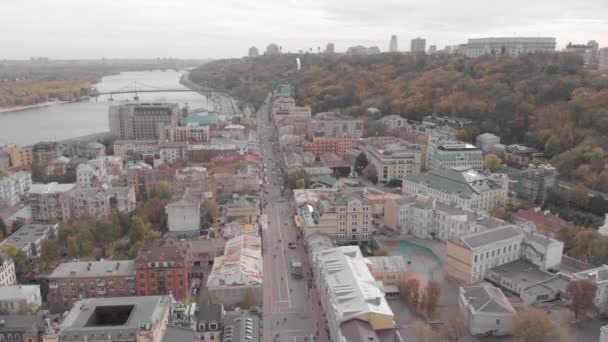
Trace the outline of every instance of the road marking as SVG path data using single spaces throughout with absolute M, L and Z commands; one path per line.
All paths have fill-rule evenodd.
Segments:
M 289 279 L 288 281 L 289 275 L 288 277 L 289 272 L 288 272 L 285 260 L 285 253 L 283 253 L 283 249 L 282 246 L 284 242 L 283 241 L 282 229 L 280 229 L 280 223 L 279 210 L 275 210 L 276 222 L 276 226 L 279 230 L 279 235 L 281 242 L 281 243 L 278 248 L 279 248 L 279 252 L 280 252 L 283 265 L 283 269 L 285 270 L 285 274 L 284 278 L 285 282 L 287 295 L 289 306 L 290 307 L 292 307 L 291 302 L 291 300 L 289 292 Z

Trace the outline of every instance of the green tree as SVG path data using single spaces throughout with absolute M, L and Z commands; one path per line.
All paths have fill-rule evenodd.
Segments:
M 490 153 L 489 153 L 485 155 L 484 160 L 484 168 L 489 170 L 493 172 L 497 171 L 500 166 L 501 166 L 502 162 L 502 161 L 497 155 Z
M 361 152 L 357 157 L 354 164 L 354 171 L 358 173 L 357 174 L 361 175 L 362 172 L 368 164 L 369 163 L 367 159 L 365 152 Z
M 40 258 L 42 270 L 46 271 L 53 268 L 57 263 L 61 255 L 61 248 L 59 244 L 58 240 L 52 239 L 42 241 L 41 250 L 41 256 Z
M 559 138 L 554 135 L 551 135 L 549 139 L 545 142 L 544 149 L 545 153 L 550 157 L 551 157 L 555 156 L 561 152 L 561 144 Z
M 590 250 L 591 262 L 594 265 L 599 266 L 603 264 L 608 264 L 608 236 L 598 236 L 597 238 L 591 241 L 589 246 Z
M 4 247 L 0 250 L 9 256 L 13 261 L 15 265 L 15 271 L 17 278 L 20 282 L 23 280 L 24 275 L 28 274 L 32 270 L 32 266 L 30 261 L 26 254 L 20 249 L 14 246 L 11 245 Z
M 129 233 L 130 244 L 134 244 L 137 242 L 143 241 L 144 238 L 146 233 L 146 228 L 143 221 L 140 217 L 136 216 L 132 216 L 131 223 Z
M 97 244 L 102 248 L 102 252 L 104 257 L 109 255 L 108 251 L 111 250 L 111 243 L 117 239 L 120 235 L 120 228 L 112 220 L 108 219 L 103 219 L 96 222 L 93 232 L 93 235 Z
M 159 197 L 153 197 L 144 202 L 142 211 L 146 222 L 150 223 L 154 228 L 156 230 L 163 232 L 167 231 L 167 216 L 165 211 L 165 207 L 167 202 Z
M 557 238 L 564 243 L 564 248 L 566 251 L 570 250 L 575 247 L 576 241 L 576 237 L 581 229 L 573 224 L 567 224 L 558 231 Z
M 8 230 L 6 225 L 3 219 L 1 217 L 0 220 L 0 233 L 3 238 L 9 237 L 8 236 Z
M 166 201 L 170 199 L 172 195 L 172 187 L 170 183 L 166 181 L 161 181 L 156 188 L 156 193 L 158 197 Z
M 366 166 L 362 173 L 364 177 L 374 184 L 378 183 L 378 176 L 376 168 L 373 164 L 368 164 L 370 165 Z
M 213 198 L 208 198 L 203 201 L 202 206 L 205 212 L 208 216 L 210 223 L 212 224 L 216 223 L 219 216 L 219 207 L 217 201 Z
M 138 241 L 130 246 L 130 247 L 127 254 L 130 259 L 134 259 L 137 255 L 139 251 L 143 246 L 143 241 Z

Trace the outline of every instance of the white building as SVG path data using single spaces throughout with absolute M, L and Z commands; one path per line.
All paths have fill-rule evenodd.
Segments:
M 175 196 L 173 198 L 165 207 L 168 219 L 168 226 L 169 232 L 193 232 L 198 233 L 201 227 L 201 215 L 200 210 L 202 197 L 188 187 L 181 195 Z
M 427 145 L 425 167 L 429 170 L 448 170 L 454 168 L 469 168 L 480 171 L 483 170 L 483 151 L 471 144 L 459 141 L 446 141 L 435 139 L 430 139 Z
M 591 280 L 595 284 L 597 288 L 594 303 L 602 314 L 608 313 L 608 265 L 605 264 L 598 267 L 587 270 L 573 274 L 573 280 L 581 280 L 586 279 Z
M 23 198 L 27 195 L 32 183 L 31 177 L 31 173 L 24 171 L 20 171 L 4 177 L 0 176 L 0 206 L 14 206 Z
M 476 141 L 476 146 L 485 152 L 489 152 L 492 148 L 494 146 L 498 144 L 500 144 L 500 137 L 490 133 L 484 133 L 477 136 Z
M 3 253 L 0 253 L 0 287 L 7 286 L 16 285 L 17 283 L 16 275 L 15 270 L 15 266 L 13 260 L 7 255 Z
M 54 238 L 57 236 L 58 224 L 28 223 L 23 226 L 3 241 L 0 243 L 0 247 L 13 246 L 23 251 L 28 257 L 33 258 L 39 257 L 41 253 L 42 242 L 48 239 Z
M 392 130 L 400 130 L 405 129 L 408 127 L 408 123 L 407 119 L 404 118 L 399 115 L 389 115 L 381 118 L 380 121 L 383 123 L 387 130 L 391 131 Z
M 263 263 L 261 249 L 261 240 L 259 236 L 250 234 L 243 234 L 227 241 L 224 255 L 215 258 L 211 272 L 208 277 L 207 284 L 210 299 L 212 303 L 220 303 L 226 306 L 240 305 L 241 302 L 249 296 L 257 305 L 262 306 Z
M 408 176 L 419 174 L 422 166 L 422 158 L 423 152 L 419 145 L 409 144 L 402 142 L 383 144 L 371 144 L 367 146 L 366 155 L 369 163 L 375 166 L 379 182 L 386 183 L 393 179 L 401 180 Z
M 348 246 L 319 251 L 316 257 L 316 263 L 312 268 L 315 275 L 316 286 L 318 290 L 321 304 L 323 308 L 331 341 L 340 342 L 350 341 L 349 322 L 359 321 L 365 324 L 359 327 L 366 330 L 358 331 L 358 336 L 369 336 L 370 340 L 377 341 L 377 332 L 390 330 L 395 328 L 394 315 L 376 281 L 370 271 L 358 247 L 354 246 Z
M 80 164 L 76 169 L 76 177 L 78 186 L 84 188 L 90 188 L 94 186 L 98 186 L 100 184 L 105 180 L 106 174 L 106 170 L 105 168 L 106 164 L 104 159 L 94 159 L 89 161 L 86 163 Z
M 0 309 L 1 309 L 13 315 L 17 314 L 23 310 L 31 309 L 35 312 L 42 304 L 41 298 L 40 287 L 39 285 L 14 285 L 10 286 L 6 286 L 0 287 Z
M 508 192 L 509 180 L 507 176 L 503 174 L 493 174 L 486 172 L 481 173 L 471 169 L 462 170 L 444 170 L 430 171 L 405 178 L 402 189 L 403 195 L 408 196 L 421 194 L 445 203 L 465 209 L 491 211 L 496 208 L 504 206 L 507 202 L 508 198 Z
M 513 307 L 501 290 L 489 284 L 483 284 L 479 286 L 459 287 L 459 306 L 465 317 L 465 321 L 469 331 L 473 335 L 481 335 L 490 334 L 497 336 L 508 335 L 512 333 L 512 319 L 515 312 Z
M 32 184 L 29 191 L 29 201 L 32 213 L 32 219 L 36 221 L 55 222 L 64 220 L 61 199 L 75 189 L 75 184 L 60 184 L 53 182 L 54 183 L 42 184 Z
M 137 154 L 148 153 L 158 151 L 159 143 L 157 140 L 116 140 L 114 143 L 114 155 L 122 158 L 126 157 L 129 152 Z
M 495 37 L 490 38 L 486 38 L 468 39 L 464 52 L 467 57 L 475 58 L 485 55 L 495 55 L 516 56 L 523 54 L 542 52 L 550 53 L 555 51 L 556 43 L 556 39 L 551 37 Z

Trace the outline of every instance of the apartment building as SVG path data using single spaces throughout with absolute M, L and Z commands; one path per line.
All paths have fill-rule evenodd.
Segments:
M 64 318 L 60 325 L 49 327 L 43 338 L 43 342 L 60 342 L 64 341 L 79 342 L 131 341 L 136 342 L 161 342 L 167 330 L 171 308 L 171 298 L 167 296 L 142 296 L 138 297 L 92 298 L 78 300 Z
M 387 130 L 391 131 L 407 129 L 406 128 L 408 125 L 408 120 L 404 118 L 399 115 L 389 115 L 382 117 L 380 120 L 383 124 Z
M 598 69 L 603 71 L 608 70 L 608 47 L 605 47 L 598 50 Z
M 32 165 L 33 161 L 33 146 L 27 146 L 5 145 L 2 149 L 9 154 L 10 158 L 11 166 L 14 167 L 24 166 L 28 166 Z
M 136 205 L 136 196 L 135 189 L 131 187 L 109 187 L 104 185 L 96 188 L 78 188 L 74 189 L 60 199 L 63 214 L 62 216 L 63 220 L 85 217 L 93 217 L 99 219 L 104 218 L 114 213 L 127 213 L 133 211 Z
M 39 142 L 33 145 L 33 150 L 32 154 L 33 158 L 33 163 L 43 166 L 47 164 L 52 160 L 61 156 L 61 147 L 60 143 L 56 142 Z
M 331 341 L 340 342 L 355 342 L 367 340 L 382 341 L 389 341 L 388 337 L 384 336 L 380 340 L 379 335 L 385 335 L 395 336 L 395 317 L 375 279 L 369 269 L 358 247 L 354 246 L 348 246 L 329 249 L 318 252 L 315 258 L 317 263 L 312 267 L 321 305 L 323 309 Z
M 0 207 L 7 206 L 13 206 L 20 202 L 21 200 L 26 198 L 32 183 L 30 172 L 22 171 L 3 176 L 0 176 Z
M 127 103 L 109 107 L 109 117 L 110 133 L 119 139 L 124 140 L 158 140 L 161 135 L 161 130 L 167 125 L 177 125 L 179 114 L 179 108 L 177 104 L 173 103 Z
M 355 139 L 347 137 L 322 137 L 314 136 L 312 142 L 307 141 L 303 142 L 302 147 L 304 152 L 309 152 L 313 153 L 317 157 L 324 154 L 329 153 L 334 153 L 340 157 L 344 157 L 348 151 L 352 149 L 355 145 Z
M 222 304 L 208 304 L 204 303 L 199 306 L 199 308 L 196 320 L 196 330 L 198 337 L 197 341 L 221 341 L 224 319 L 224 308 Z
M 190 279 L 189 280 L 190 268 L 190 258 L 187 250 L 183 249 L 179 243 L 173 240 L 163 240 L 142 248 L 135 259 L 136 277 L 136 295 L 141 296 L 164 295 L 172 294 L 177 300 L 183 300 L 189 297 Z
M 518 56 L 521 54 L 536 53 L 540 52 L 551 53 L 555 51 L 556 43 L 556 39 L 551 37 L 493 37 L 489 38 L 483 38 L 469 39 L 465 47 L 464 52 L 467 57 L 475 58 L 485 55 L 510 56 Z
M 183 192 L 174 195 L 170 202 L 166 205 L 165 210 L 167 214 L 167 224 L 169 233 L 180 234 L 189 234 L 199 235 L 201 227 L 201 206 L 202 198 L 201 193 L 194 189 L 186 188 Z
M 369 241 L 373 233 L 373 203 L 364 197 L 362 191 L 338 191 L 332 189 L 294 190 L 300 223 L 300 227 L 306 236 L 317 233 L 330 236 L 336 240 L 338 244 L 348 244 Z
M 391 199 L 385 202 L 384 223 L 388 227 L 403 234 L 410 234 L 423 239 L 437 239 L 445 241 L 465 235 L 506 225 L 504 221 L 490 217 L 486 212 L 475 212 L 470 210 L 462 209 L 428 197 L 418 195 L 395 199 Z
M 62 143 L 61 147 L 62 155 L 66 156 L 70 158 L 77 158 L 94 159 L 101 158 L 105 156 L 106 149 L 104 145 L 96 141 L 88 141 L 74 140 L 72 141 L 67 141 Z
M 7 286 L 0 287 L 0 310 L 9 314 L 14 315 L 27 310 L 34 312 L 38 310 L 42 304 L 40 289 L 40 285 L 13 285 Z
M 468 168 L 480 171 L 483 170 L 483 151 L 475 146 L 461 141 L 446 141 L 434 139 L 430 139 L 427 146 L 426 153 L 426 158 L 425 165 L 428 170 L 448 170 L 454 168 Z
M 317 113 L 313 119 L 309 120 L 310 127 L 308 131 L 312 131 L 313 135 L 329 137 L 338 137 L 361 138 L 363 137 L 363 132 L 364 128 L 362 119 L 344 118 L 339 116 L 335 113 L 331 112 L 325 112 L 321 113 Z
M 418 175 L 422 167 L 423 159 L 423 153 L 422 148 L 418 145 L 408 144 L 403 141 L 397 141 L 389 144 L 371 144 L 367 146 L 366 155 L 369 163 L 375 166 L 378 176 L 378 180 L 383 183 L 386 183 L 393 179 L 401 180 L 408 176 Z
M 513 144 L 506 146 L 504 156 L 504 160 L 506 164 L 517 167 L 524 168 L 528 167 L 531 164 L 538 158 L 543 157 L 543 153 L 533 148 L 517 144 Z
M 76 183 L 79 187 L 84 188 L 89 188 L 100 185 L 105 181 L 106 175 L 106 164 L 104 159 L 94 159 L 89 161 L 86 163 L 80 164 L 76 169 Z
M 27 223 L 20 228 L 3 241 L 0 243 L 0 247 L 13 246 L 23 251 L 28 257 L 33 258 L 40 257 L 41 253 L 42 242 L 46 240 L 54 238 L 57 236 L 58 224 L 31 223 Z
M 457 206 L 464 209 L 491 211 L 498 207 L 504 206 L 508 200 L 508 192 L 509 180 L 507 176 L 503 174 L 491 173 L 485 171 L 480 173 L 472 169 L 453 169 L 449 170 L 440 170 L 430 171 L 416 175 L 406 177 L 403 183 L 402 193 L 406 196 L 416 195 L 421 194 L 445 203 L 451 205 Z
M 243 234 L 227 241 L 225 248 L 224 255 L 215 258 L 211 272 L 207 279 L 207 288 L 209 292 L 209 296 L 212 303 L 220 303 L 226 306 L 239 305 L 242 301 L 248 297 L 254 301 L 257 305 L 262 306 L 263 297 L 263 264 L 261 246 L 261 240 L 258 235 L 250 234 Z
M 135 295 L 135 262 L 131 260 L 103 260 L 99 261 L 80 261 L 63 263 L 59 265 L 46 277 L 49 288 L 47 298 L 51 311 L 55 313 L 63 312 L 70 309 L 77 301 L 86 298 L 109 297 L 126 297 Z
M 530 164 L 527 168 L 520 172 L 516 177 L 516 192 L 518 197 L 524 199 L 532 201 L 536 203 L 543 203 L 547 198 L 549 191 L 555 188 L 558 184 L 559 173 L 557 169 L 549 164 L 534 165 Z
M 3 253 L 0 253 L 0 286 L 7 286 L 16 285 L 17 281 L 15 271 L 15 266 L 12 258 L 7 255 Z
M 595 295 L 594 302 L 600 313 L 604 314 L 608 313 L 608 265 L 602 264 L 604 265 L 580 272 L 578 272 L 573 274 L 573 280 L 582 280 L 586 279 L 592 281 L 596 286 L 596 291 Z
M 31 184 L 29 192 L 29 201 L 32 213 L 32 218 L 34 221 L 55 222 L 64 220 L 62 207 L 60 198 L 69 194 L 75 188 L 75 184 L 59 184 L 55 182 L 44 184 Z
M 45 330 L 45 321 L 39 315 L 33 314 L 27 314 L 25 315 L 0 315 L 0 321 L 5 322 L 0 327 L 0 340 L 6 341 L 9 340 L 31 342 L 42 342 L 42 336 Z

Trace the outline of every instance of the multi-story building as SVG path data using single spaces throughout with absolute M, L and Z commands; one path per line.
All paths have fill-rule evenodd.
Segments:
M 398 52 L 398 44 L 397 37 L 396 35 L 392 35 L 390 40 L 389 47 L 389 52 Z
M 167 329 L 172 303 L 172 299 L 168 296 L 141 296 L 134 297 L 94 298 L 82 299 L 75 303 L 60 325 L 56 327 L 49 327 L 43 338 L 43 342 L 96 342 L 119 341 L 148 342 L 162 342 Z
M 495 145 L 500 144 L 500 137 L 496 135 L 489 133 L 483 133 L 476 137 L 476 146 L 485 152 L 489 152 L 492 148 Z
M 45 331 L 45 322 L 40 315 L 32 314 L 27 315 L 0 315 L 0 321 L 5 322 L 0 327 L 0 340 L 5 341 L 13 340 L 13 341 L 36 342 L 42 342 L 42 336 Z
M 33 163 L 43 166 L 50 162 L 52 160 L 61 156 L 61 145 L 57 142 L 39 142 L 33 145 L 33 150 L 32 154 L 33 158 Z
M 586 44 L 573 44 L 570 42 L 562 51 L 566 53 L 573 53 L 578 55 L 582 57 L 584 63 L 584 67 L 590 69 L 597 69 L 599 60 L 599 44 L 595 41 L 591 40 Z
M 394 286 L 400 286 L 405 279 L 407 270 L 403 256 L 381 256 L 379 257 L 367 257 L 369 264 L 369 269 L 373 276 L 377 281 L 381 281 L 384 285 L 386 294 L 387 286 L 391 285 Z
M 161 130 L 167 125 L 177 125 L 179 113 L 179 108 L 177 104 L 173 103 L 128 103 L 109 107 L 109 115 L 110 133 L 119 139 L 124 140 L 158 140 L 161 135 Z
M 528 167 L 537 158 L 543 157 L 543 153 L 533 148 L 517 144 L 507 145 L 505 149 L 504 159 L 506 163 L 512 166 L 523 168 Z
M 84 217 L 93 217 L 99 219 L 106 217 L 114 213 L 127 213 L 133 211 L 136 205 L 136 195 L 134 187 L 114 187 L 103 186 L 96 188 L 75 188 L 67 194 L 61 197 L 60 201 L 63 213 L 62 216 L 63 220 L 67 220 Z
M 181 300 L 188 298 L 190 284 L 189 280 L 190 266 L 190 262 L 188 252 L 181 247 L 179 243 L 173 240 L 163 240 L 150 246 L 144 247 L 140 250 L 135 260 L 136 274 L 136 294 L 139 296 L 162 295 L 172 294 L 176 299 Z
M 0 286 L 7 286 L 16 285 L 17 281 L 15 271 L 15 266 L 12 258 L 7 255 L 3 253 L 0 253 Z
M 40 221 L 55 222 L 64 220 L 60 198 L 67 195 L 74 190 L 75 184 L 60 184 L 53 182 L 54 183 L 42 184 L 31 184 L 29 192 L 29 201 L 32 213 L 32 219 L 36 221 Z
M 198 143 L 205 142 L 210 140 L 210 125 L 200 125 L 196 123 L 191 123 L 183 126 L 177 126 L 169 125 L 165 126 L 165 131 L 166 136 L 169 141 L 177 142 L 181 142 Z
M 466 56 L 473 58 L 479 57 L 485 55 L 493 55 L 516 56 L 523 54 L 543 52 L 550 53 L 555 52 L 556 43 L 556 39 L 549 37 L 494 37 L 492 38 L 484 38 L 468 39 L 464 52 Z
M 361 138 L 363 137 L 363 119 L 342 118 L 331 112 L 325 112 L 323 113 L 317 113 L 314 118 L 315 119 L 308 120 L 309 126 L 308 130 L 310 137 L 314 135 L 328 137 L 338 137 Z
M 405 143 L 402 141 L 386 144 L 368 144 L 366 151 L 366 155 L 369 163 L 375 166 L 377 172 L 378 180 L 383 183 L 386 183 L 393 179 L 401 180 L 408 176 L 418 175 L 422 167 L 422 158 L 423 152 L 419 145 Z
M 386 129 L 390 131 L 399 130 L 405 129 L 408 125 L 408 120 L 404 118 L 399 115 L 389 115 L 381 118 L 380 120 L 384 125 Z
M 465 323 L 471 335 L 483 335 L 490 334 L 494 336 L 510 335 L 512 331 L 512 319 L 515 312 L 514 308 L 500 289 L 490 284 L 483 284 L 479 286 L 468 286 L 459 288 L 459 307 L 465 318 Z
M 9 154 L 10 158 L 11 166 L 14 167 L 24 166 L 28 166 L 32 165 L 33 161 L 33 146 L 27 146 L 23 147 L 14 145 L 4 145 L 3 150 Z
M 260 206 L 258 198 L 254 196 L 233 194 L 233 197 L 224 206 L 224 213 L 227 220 L 228 221 L 238 220 L 247 223 L 258 223 L 260 212 Z
M 608 70 L 608 47 L 605 47 L 598 50 L 598 69 L 603 71 Z
M 47 300 L 50 306 L 51 312 L 62 312 L 71 308 L 75 302 L 84 298 L 109 297 L 126 297 L 135 295 L 135 262 L 132 260 L 103 260 L 97 261 L 68 262 L 60 264 L 47 277 L 49 290 L 48 291 Z
M 325 53 L 331 54 L 335 53 L 335 48 L 334 43 L 331 43 L 331 42 L 326 45 Z
M 75 140 L 71 141 L 62 142 L 60 147 L 62 155 L 66 156 L 70 158 L 76 158 L 95 159 L 104 157 L 106 149 L 104 145 L 96 141 L 88 141 Z
M 457 141 L 443 141 L 434 139 L 430 139 L 427 146 L 426 153 L 426 160 L 425 165 L 428 170 L 448 170 L 454 168 L 470 168 L 479 171 L 483 170 L 483 151 L 475 146 L 465 142 Z
M 410 51 L 413 53 L 424 53 L 426 50 L 426 40 L 422 38 L 419 37 L 411 40 L 411 44 Z
M 248 53 L 248 57 L 255 57 L 259 56 L 259 52 L 257 48 L 258 47 L 253 46 L 249 48 Z
M 524 209 L 518 210 L 512 217 L 513 221 L 524 228 L 526 230 L 530 232 L 536 232 L 539 234 L 555 238 L 557 237 L 559 232 L 568 222 L 547 210 L 544 211 L 537 207 L 536 208 Z
M 543 203 L 547 198 L 548 192 L 557 186 L 559 173 L 557 169 L 549 164 L 543 164 L 536 166 L 532 164 L 517 175 L 516 192 L 518 197 L 538 203 Z
M 5 206 L 14 206 L 27 196 L 32 183 L 30 172 L 22 171 L 4 176 L 0 176 L 0 207 Z
M 5 170 L 11 167 L 10 156 L 10 154 L 2 150 L 0 150 L 0 170 Z
M 561 263 L 564 244 L 559 241 L 543 236 L 523 231 L 519 226 L 507 225 L 501 227 L 467 235 L 448 241 L 446 248 L 446 271 L 448 275 L 465 284 L 477 283 L 487 277 L 491 280 L 496 280 L 494 269 L 499 266 L 508 264 L 517 261 L 525 261 L 543 270 L 555 270 Z M 502 283 L 499 279 L 497 283 Z
M 369 241 L 373 232 L 373 203 L 364 197 L 361 191 L 344 191 L 338 192 L 334 189 L 319 189 L 315 190 L 294 190 L 294 195 L 298 209 L 298 215 L 300 222 L 300 226 L 305 236 L 317 233 L 330 236 L 340 244 L 349 244 Z
M 431 171 L 417 175 L 406 177 L 403 183 L 403 196 L 416 195 L 421 194 L 445 203 L 465 209 L 491 211 L 506 204 L 508 199 L 508 191 L 509 181 L 507 176 L 503 174 L 492 174 L 488 172 L 480 173 L 472 169 L 462 170 L 443 170 Z
M 116 140 L 114 143 L 114 155 L 119 157 L 124 158 L 130 153 L 140 155 L 146 153 L 154 152 L 158 151 L 159 146 L 159 142 L 156 140 Z
M 485 213 L 462 209 L 444 203 L 436 199 L 431 199 L 421 195 L 402 198 L 385 201 L 384 224 L 388 227 L 403 234 L 411 234 L 422 239 L 433 238 L 445 241 L 469 234 L 506 225 L 504 221 L 490 217 Z
M 184 142 L 164 142 L 159 145 L 158 152 L 160 156 L 160 160 L 166 165 L 170 165 L 178 161 L 186 160 L 187 154 L 188 143 Z
M 208 277 L 207 282 L 207 287 L 210 299 L 212 303 L 220 303 L 226 306 L 240 305 L 245 299 L 255 302 L 257 306 L 262 304 L 263 264 L 261 249 L 261 240 L 259 236 L 251 234 L 243 234 L 227 241 L 226 243 L 224 255 L 215 258 L 211 272 Z
M 0 309 L 10 314 L 17 314 L 21 312 L 36 312 L 42 304 L 40 289 L 40 285 L 13 285 L 11 286 L 6 286 L 0 287 Z
M 350 138 L 342 137 L 320 137 L 314 136 L 312 142 L 303 142 L 303 152 L 310 152 L 317 156 L 328 153 L 334 153 L 339 156 L 342 157 L 351 149 L 353 148 L 355 143 L 354 139 Z
M 208 304 L 204 303 L 199 306 L 198 311 L 196 325 L 196 330 L 198 337 L 197 341 L 221 341 L 224 319 L 224 308 L 222 304 Z
M 596 291 L 594 301 L 594 303 L 599 312 L 603 314 L 608 313 L 608 265 L 603 264 L 601 266 L 590 269 L 576 273 L 572 275 L 573 280 L 589 280 L 596 285 Z
M 201 227 L 201 214 L 200 210 L 201 206 L 201 194 L 193 189 L 187 188 L 180 194 L 174 195 L 171 201 L 166 205 L 165 210 L 167 214 L 167 224 L 169 232 L 175 234 L 189 234 L 198 235 Z
M 23 251 L 28 257 L 33 258 L 40 257 L 41 253 L 42 242 L 46 240 L 54 238 L 57 236 L 58 224 L 29 223 L 24 225 L 6 239 L 0 243 L 0 247 L 13 246 Z
M 79 187 L 84 188 L 89 188 L 101 185 L 101 183 L 105 181 L 106 175 L 106 163 L 104 159 L 94 159 L 89 161 L 86 163 L 80 164 L 76 169 L 76 182 Z
M 395 317 L 375 279 L 369 269 L 358 247 L 354 246 L 348 246 L 319 251 L 314 258 L 316 262 L 312 268 L 319 296 L 329 331 L 330 340 L 337 342 L 358 341 L 369 340 L 380 341 L 378 335 L 383 334 L 386 339 L 395 333 Z

